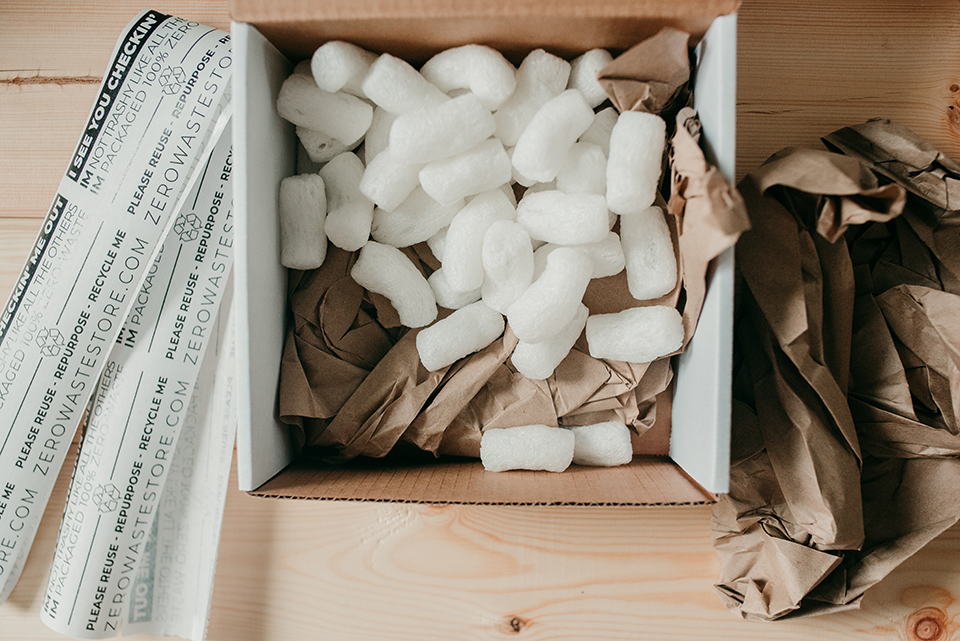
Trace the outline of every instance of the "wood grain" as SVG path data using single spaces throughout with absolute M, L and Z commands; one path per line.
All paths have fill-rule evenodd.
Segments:
M 420 639 L 442 641 L 509 638 L 550 639 L 769 639 L 774 631 L 778 640 L 910 639 L 906 628 L 912 614 L 926 608 L 937 608 L 948 622 L 960 615 L 960 526 L 948 530 L 867 594 L 862 610 L 771 625 L 743 622 L 726 612 L 710 588 L 719 568 L 710 545 L 710 508 L 547 508 L 492 506 L 423 506 L 258 499 L 233 490 L 228 494 L 209 632 L 210 640 L 306 639 L 347 640 Z M 62 639 L 44 627 L 38 617 L 73 456 L 71 452 L 52 498 L 22 579 L 0 613 L 3 639 Z
M 99 79 L 96 84 L 31 84 L 20 86 L 0 85 L 0 165 L 0 218 L 41 218 L 46 215 L 84 127 L 99 84 Z
M 0 41 L 2 48 L 0 55 L 0 83 L 13 86 L 49 82 L 63 84 L 88 83 L 93 78 L 98 85 L 120 32 L 140 10 L 148 8 L 229 31 L 229 5 L 227 1 L 199 2 L 188 0 L 160 0 L 146 4 L 129 0 L 93 3 L 62 0 L 39 2 L 27 0 L 4 0 L 2 7 L 3 20 L 0 24 Z
M 208 637 L 216 641 L 323 638 L 327 640 L 644 639 L 913 640 L 940 622 L 938 641 L 960 638 L 960 526 L 948 530 L 871 590 L 858 611 L 768 625 L 744 622 L 725 610 L 711 589 L 719 567 L 710 543 L 710 508 L 547 508 L 484 506 L 419 506 L 378 503 L 279 501 L 239 494 L 234 477 L 228 498 Z M 960 157 L 960 142 L 950 106 L 957 105 L 960 8 L 950 3 L 874 1 L 783 3 L 772 0 L 744 0 L 739 19 L 738 118 L 738 167 L 741 175 L 784 145 L 811 145 L 830 130 L 874 116 L 896 117 L 948 152 Z M 114 3 L 0 3 L 0 296 L 11 290 L 74 146 L 118 32 L 142 6 L 127 0 Z M 37 640 L 63 639 L 40 623 L 39 612 L 72 462 L 72 453 L 60 476 L 20 583 L 0 610 L 0 639 Z M 226 28 L 227 0 L 205 3 L 183 1 L 152 4 L 154 8 Z
M 60 0 L 55 2 L 4 2 L 0 10 L 0 128 L 0 217 L 41 217 L 45 214 L 76 145 L 117 38 L 124 27 L 145 6 L 129 0 L 94 5 Z M 228 3 L 224 1 L 207 3 L 179 0 L 151 3 L 150 8 L 229 31 Z
M 880 116 L 899 121 L 954 158 L 960 157 L 960 15 L 959 5 L 932 0 L 904 3 L 893 0 L 812 1 L 786 4 L 769 0 L 745 1 L 738 13 L 737 173 L 741 177 L 786 145 L 822 148 L 818 138 L 839 128 Z
M 5 302 L 7 294 L 12 290 L 40 228 L 41 220 L 0 218 L 0 296 Z
M 709 508 L 527 508 L 480 506 L 422 506 L 274 501 L 230 496 L 227 515 L 236 525 L 262 522 L 253 513 L 268 509 L 274 520 L 272 528 L 245 533 L 238 542 L 228 538 L 235 530 L 226 523 L 210 638 L 307 638 L 321 625 L 324 639 L 493 639 L 513 636 L 535 639 L 811 639 L 899 639 L 890 629 L 906 619 L 920 605 L 941 604 L 948 617 L 960 614 L 960 606 L 945 598 L 960 582 L 960 528 L 951 529 L 871 593 L 862 610 L 770 626 L 741 621 L 724 611 L 710 586 L 717 573 L 716 559 L 709 548 Z M 244 596 L 242 585 L 261 584 L 260 598 Z M 259 627 L 259 636 L 241 637 L 247 627 Z M 220 598 L 229 603 L 229 614 L 221 609 Z M 244 598 L 251 610 L 236 606 Z M 228 593 L 222 583 L 234 586 Z

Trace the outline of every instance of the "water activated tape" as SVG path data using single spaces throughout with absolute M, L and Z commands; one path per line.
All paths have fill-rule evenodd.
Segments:
M 129 24 L 118 41 L 92 111 L 46 219 L 7 304 L 0 311 L 0 602 L 4 601 L 16 583 L 65 455 L 112 350 L 158 342 L 169 347 L 173 330 L 139 312 L 138 297 L 149 286 L 149 267 L 175 251 L 169 240 L 161 253 L 160 244 L 170 229 L 184 241 L 184 230 L 195 224 L 189 198 L 203 192 L 201 179 L 212 166 L 219 177 L 229 166 L 229 144 L 218 146 L 220 160 L 209 159 L 230 117 L 229 79 L 231 63 L 230 34 L 153 11 L 144 11 Z M 184 398 L 188 401 L 222 293 L 220 289 L 207 307 L 213 314 L 205 333 L 175 344 L 172 361 L 184 369 L 166 374 L 167 385 L 160 401 L 169 403 L 183 382 L 189 384 Z M 207 239 L 208 263 L 192 248 L 187 259 L 197 262 L 196 286 L 212 266 L 215 249 Z M 143 455 L 156 457 L 159 447 L 175 448 L 176 434 L 168 434 L 151 443 Z M 220 199 L 224 205 L 212 225 L 222 227 L 229 219 L 229 184 Z M 116 386 L 122 364 L 114 362 L 101 388 Z M 171 288 L 178 309 L 184 302 L 181 292 Z M 203 308 L 199 299 L 186 305 L 193 312 Z M 95 439 L 84 448 L 91 457 L 97 448 Z M 147 381 L 155 394 L 160 379 Z M 132 421 L 137 403 L 126 406 Z M 122 399 L 107 393 L 118 409 Z M 43 608 L 47 616 L 52 605 L 49 596 Z M 201 236 L 210 211 L 201 217 Z
M 217 143 L 171 232 L 165 239 L 136 296 L 136 307 L 125 321 L 90 406 L 85 434 L 74 471 L 57 549 L 42 610 L 43 622 L 61 633 L 92 638 L 115 636 L 129 606 L 132 585 L 144 558 L 150 545 L 148 535 L 156 529 L 161 497 L 173 465 L 178 462 L 181 474 L 184 460 L 174 461 L 179 439 L 188 417 L 205 350 L 212 337 L 221 335 L 218 311 L 226 291 L 233 260 L 231 187 L 232 161 L 230 136 L 225 134 Z M 153 567 L 143 566 L 143 574 L 149 574 Z
M 130 588 L 123 628 L 125 634 L 175 635 L 199 641 L 205 638 L 211 604 L 218 546 L 232 459 L 237 421 L 235 344 L 233 318 L 225 319 L 232 311 L 229 288 L 225 294 L 216 340 L 207 350 L 190 405 L 186 409 L 178 445 L 136 576 Z

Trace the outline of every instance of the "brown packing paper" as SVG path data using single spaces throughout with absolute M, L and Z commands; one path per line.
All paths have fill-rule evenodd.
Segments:
M 705 297 L 713 258 L 734 245 L 751 224 L 741 195 L 716 167 L 707 163 L 699 146 L 700 127 L 694 109 L 685 106 L 676 116 L 676 131 L 670 147 L 671 163 L 671 199 L 667 210 L 681 223 L 678 241 L 684 276 L 685 302 L 683 318 L 685 332 L 684 345 L 688 343 L 693 334 Z
M 855 127 L 844 128 L 825 137 L 824 142 L 828 148 L 860 158 L 874 171 L 896 182 L 940 210 L 951 211 L 960 209 L 960 163 L 946 156 L 899 124 L 883 119 L 874 119 Z M 947 255 L 947 259 L 960 260 L 956 255 Z M 952 239 L 957 240 L 957 232 L 953 232 Z
M 279 405 L 283 421 L 301 428 L 297 434 L 300 446 L 306 442 L 312 432 L 323 427 L 327 419 L 333 418 L 346 401 L 397 340 L 398 336 L 376 321 L 373 304 L 364 298 L 364 292 L 348 274 L 354 260 L 351 255 L 330 246 L 323 270 L 308 272 L 290 271 L 288 294 L 292 315 L 292 325 L 287 335 L 281 368 L 284 383 L 280 387 Z
M 516 373 L 508 360 L 516 341 L 510 329 L 489 347 L 437 372 L 426 372 L 420 364 L 415 345 L 416 330 L 400 329 L 395 311 L 385 298 L 362 291 L 348 276 L 354 257 L 331 246 L 326 262 L 316 272 L 291 274 L 290 298 L 293 321 L 287 339 L 281 374 L 280 413 L 282 420 L 297 427 L 307 456 L 340 462 L 357 456 L 384 457 L 401 442 L 435 454 L 478 457 L 480 436 L 485 429 L 525 424 L 574 425 L 621 419 L 640 435 L 657 422 L 657 396 L 669 389 L 673 376 L 669 357 L 645 365 L 606 361 L 590 358 L 584 336 L 547 381 L 531 381 Z M 684 275 L 674 292 L 656 301 L 636 301 L 629 295 L 625 275 L 593 280 L 583 300 L 593 313 L 610 313 L 635 305 L 662 304 L 681 305 L 687 341 L 694 330 L 703 301 L 710 260 L 732 244 L 747 223 L 740 196 L 704 158 L 697 142 L 698 127 L 693 110 L 686 110 L 670 155 L 677 168 L 672 175 L 676 192 L 669 208 L 677 255 Z M 615 92 L 621 83 L 672 86 L 671 94 L 690 77 L 678 71 L 679 60 L 688 65 L 687 35 L 669 30 L 659 38 L 682 44 L 683 56 L 672 50 L 660 60 L 640 62 L 636 56 L 614 62 L 619 80 L 610 85 Z M 426 276 L 440 266 L 425 243 L 404 251 Z
M 670 111 L 670 107 L 679 104 L 683 106 L 687 102 L 690 73 L 689 33 L 667 27 L 654 36 L 633 47 L 613 61 L 598 74 L 598 79 L 617 111 L 641 111 L 659 114 Z
M 957 211 L 947 210 L 960 176 L 957 166 L 901 127 L 885 121 L 874 121 L 829 135 L 828 145 L 849 155 L 785 149 L 740 184 L 754 227 L 738 244 L 737 261 L 742 278 L 737 304 L 731 485 L 714 509 L 714 543 L 723 565 L 718 590 L 728 606 L 746 618 L 763 620 L 824 613 L 858 606 L 864 591 L 960 517 L 960 436 L 956 435 L 960 390 L 960 290 L 957 286 Z

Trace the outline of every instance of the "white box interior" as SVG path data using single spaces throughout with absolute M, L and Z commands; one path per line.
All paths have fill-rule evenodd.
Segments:
M 294 66 L 251 25 L 234 22 L 231 27 L 235 59 L 234 79 L 236 184 L 234 199 L 238 256 L 236 266 L 238 393 L 250 402 L 240 404 L 237 449 L 240 491 L 252 491 L 285 468 L 296 455 L 287 427 L 278 420 L 277 393 L 286 324 L 286 270 L 280 265 L 277 217 L 277 194 L 281 180 L 295 172 L 295 129 L 276 114 L 275 101 L 281 84 Z M 686 473 L 710 492 L 727 492 L 729 468 L 733 301 L 733 248 L 717 259 L 697 331 L 686 352 L 677 359 L 676 384 L 672 418 L 670 456 Z M 733 182 L 735 157 L 736 14 L 717 18 L 697 48 L 695 104 L 702 123 L 702 143 L 709 159 Z

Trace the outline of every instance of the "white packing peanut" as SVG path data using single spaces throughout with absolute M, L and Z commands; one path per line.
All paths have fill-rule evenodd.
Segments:
M 330 41 L 320 46 L 314 53 L 311 60 L 311 71 L 317 85 L 322 89 L 331 93 L 342 90 L 347 93 L 363 98 L 367 97 L 362 90 L 362 85 L 371 65 L 377 60 L 377 55 L 353 44 L 341 41 Z
M 532 193 L 529 189 L 517 205 L 517 219 L 527 230 L 531 237 L 551 243 L 566 245 L 598 242 L 604 239 L 609 231 L 606 201 L 602 195 L 590 194 L 567 194 L 557 190 L 541 191 Z
M 310 174 L 317 173 L 322 166 L 323 163 L 319 163 L 313 160 L 303 145 L 298 139 L 297 147 L 296 170 L 296 174 Z
M 348 145 L 354 145 L 364 136 L 372 121 L 373 107 L 355 96 L 341 92 L 331 93 L 324 91 L 317 86 L 312 77 L 301 74 L 293 74 L 286 79 L 281 87 L 277 101 L 277 111 L 280 116 L 296 125 L 322 132 Z
M 505 324 L 502 315 L 486 306 L 481 300 L 462 307 L 434 324 L 420 331 L 416 338 L 417 349 L 423 366 L 429 371 L 435 371 L 447 366 L 464 357 L 488 346 L 503 333 Z
M 331 160 L 320 170 L 319 175 L 323 178 L 326 188 L 328 213 L 325 224 L 325 232 L 330 241 L 336 246 L 346 251 L 354 251 L 361 248 L 369 239 L 374 206 L 372 202 L 360 192 L 359 186 L 364 172 L 364 165 L 357 155 L 351 152 L 344 152 Z
M 481 292 L 480 288 L 464 292 L 457 291 L 451 288 L 447 280 L 444 270 L 441 268 L 432 273 L 428 278 L 428 282 L 433 290 L 438 305 L 443 308 L 455 310 L 476 302 L 481 299 Z
M 549 181 L 551 182 L 541 183 L 537 182 L 530 185 L 528 187 L 524 192 L 523 197 L 525 198 L 533 194 L 548 191 L 557 191 L 556 181 Z
M 370 128 L 368 130 L 364 140 L 364 147 L 363 149 L 365 165 L 369 165 L 378 154 L 388 147 L 390 131 L 393 123 L 397 117 L 393 114 L 380 107 L 375 107 Z
M 553 374 L 556 368 L 568 354 L 583 331 L 589 312 L 586 306 L 581 303 L 572 319 L 554 336 L 536 343 L 529 343 L 522 341 L 518 343 L 511 357 L 511 362 L 520 374 L 530 379 L 541 380 L 548 378 Z
M 513 164 L 521 175 L 539 182 L 548 182 L 554 179 L 566 161 L 567 154 L 570 148 L 589 127 L 594 120 L 594 113 L 579 92 L 575 90 L 567 90 L 547 102 L 539 109 L 518 139 L 512 159 Z
M 406 163 L 395 157 L 389 147 L 380 153 L 367 165 L 360 184 L 360 189 L 363 194 L 381 208 L 387 211 L 393 211 L 412 193 L 419 183 L 419 175 L 423 165 Z
M 529 235 L 521 225 L 512 220 L 502 220 L 493 223 L 487 230 L 483 240 L 481 253 L 484 276 L 481 292 L 484 303 L 500 313 L 506 313 L 507 308 L 532 284 L 534 264 L 532 244 Z
M 469 150 L 491 136 L 496 126 L 492 115 L 481 103 L 476 95 L 468 93 L 435 106 L 404 113 L 396 118 L 389 135 L 389 147 L 398 158 L 410 163 L 426 163 L 458 154 Z
M 597 74 L 613 60 L 612 55 L 604 49 L 594 49 L 584 53 L 572 61 L 570 77 L 568 87 L 579 90 L 587 101 L 591 108 L 595 108 L 605 101 L 608 96 L 597 79 Z
M 328 162 L 336 156 L 352 148 L 357 145 L 349 145 L 323 132 L 300 126 L 296 126 L 296 133 L 301 144 L 313 162 L 322 164 Z
M 435 106 L 449 100 L 448 96 L 427 80 L 408 63 L 388 54 L 382 54 L 371 66 L 362 86 L 364 94 L 377 105 L 395 115 L 399 115 L 408 111 Z
M 577 142 L 570 149 L 567 156 L 567 160 L 557 175 L 556 180 L 557 189 L 565 193 L 585 193 L 606 195 L 606 169 L 607 159 L 602 149 L 597 144 L 586 142 Z
M 593 267 L 591 274 L 591 279 L 602 278 L 618 274 L 625 269 L 625 258 L 620 238 L 615 232 L 610 231 L 605 239 L 597 242 L 575 245 L 562 245 L 551 243 L 547 243 L 536 249 L 534 253 L 534 280 L 539 278 L 546 266 L 547 257 L 559 247 L 568 246 L 582 253 L 591 260 Z
M 404 253 L 396 248 L 369 240 L 363 247 L 351 271 L 351 275 L 356 282 L 368 290 L 387 297 L 398 313 L 402 324 L 412 328 L 423 327 L 433 322 L 437 315 L 436 301 L 432 289 L 423 275 Z
M 564 245 L 560 245 L 551 243 L 545 243 L 534 250 L 534 268 L 533 281 L 536 281 L 543 273 L 546 267 L 548 255 Z
M 512 64 L 508 61 L 496 50 L 484 45 L 470 44 L 445 50 L 435 55 L 422 66 L 421 75 L 444 92 L 466 87 L 476 95 L 488 111 L 497 111 L 513 93 L 516 86 L 516 72 Z
M 624 255 L 628 286 L 631 295 L 638 300 L 650 300 L 665 295 L 674 289 L 678 275 L 677 263 L 670 232 L 663 212 L 659 207 L 651 206 L 636 214 L 624 215 L 620 217 L 620 234 Z
M 446 241 L 446 237 L 449 226 L 448 226 L 441 229 L 426 241 L 435 258 L 442 263 Z
M 611 230 L 604 239 L 597 242 L 578 245 L 573 247 L 588 256 L 593 264 L 592 278 L 602 278 L 618 274 L 625 269 L 625 254 L 621 242 L 621 238 Z
M 602 150 L 605 156 L 609 158 L 610 142 L 610 137 L 619 115 L 616 109 L 612 107 L 608 107 L 597 113 L 592 124 L 579 138 L 579 142 L 592 143 L 597 144 Z
M 629 111 L 621 114 L 611 132 L 610 147 L 607 166 L 607 199 L 610 210 L 619 215 L 636 214 L 654 204 L 661 173 L 661 165 L 665 142 L 665 122 L 657 115 L 640 112 Z
M 589 317 L 586 324 L 586 335 L 590 355 L 596 358 L 639 363 L 646 363 L 672 353 L 681 347 L 684 333 L 680 314 L 675 308 L 666 306 L 649 306 L 645 307 L 630 308 L 614 314 L 596 314 Z
M 498 220 L 514 220 L 515 210 L 505 195 L 497 188 L 478 195 L 463 207 L 450 224 L 446 234 L 442 265 L 449 284 L 454 290 L 464 292 L 480 288 L 483 284 L 484 276 L 482 257 L 482 248 L 484 236 L 491 225 Z
M 324 234 L 324 224 L 327 210 L 324 181 L 318 174 L 304 174 L 285 178 L 281 182 L 279 196 L 279 212 L 281 264 L 289 268 L 300 270 L 314 269 L 320 267 L 326 256 L 327 240 Z
M 529 187 L 538 183 L 534 180 L 524 176 L 513 166 L 512 159 L 515 147 L 510 147 L 505 149 L 508 157 L 511 163 L 512 180 L 524 187 Z
M 397 247 L 404 247 L 428 240 L 441 229 L 447 227 L 464 205 L 463 198 L 449 205 L 442 205 L 428 195 L 418 185 L 398 207 L 389 212 L 379 207 L 374 210 L 371 234 L 374 240 Z
M 593 262 L 577 250 L 567 247 L 560 247 L 549 254 L 546 266 L 541 276 L 509 307 L 507 315 L 508 321 L 518 339 L 531 343 L 536 343 L 556 335 L 571 321 L 576 314 L 591 276 Z
M 520 136 L 537 112 L 546 102 L 560 94 L 566 88 L 571 68 L 570 63 L 540 48 L 531 52 L 525 57 L 516 73 L 517 84 L 514 93 L 494 115 L 497 125 L 495 135 L 508 147 L 515 146 Z
M 292 73 L 297 74 L 312 76 L 311 61 L 310 59 L 304 59 L 299 62 L 294 68 Z
M 499 472 L 511 470 L 538 470 L 554 472 L 563 472 L 572 461 L 575 444 L 575 436 L 566 429 L 541 425 L 526 425 L 516 427 L 485 430 L 481 436 L 480 457 L 486 471 Z
M 595 424 L 565 427 L 575 435 L 575 445 L 573 463 L 578 465 L 610 467 L 628 464 L 633 460 L 633 452 L 629 428 L 623 422 L 615 421 L 609 421 Z
M 425 191 L 438 202 L 448 204 L 465 197 L 498 188 L 512 179 L 510 161 L 501 143 L 496 138 L 489 138 L 470 150 L 454 156 L 429 163 L 419 172 L 419 180 Z

